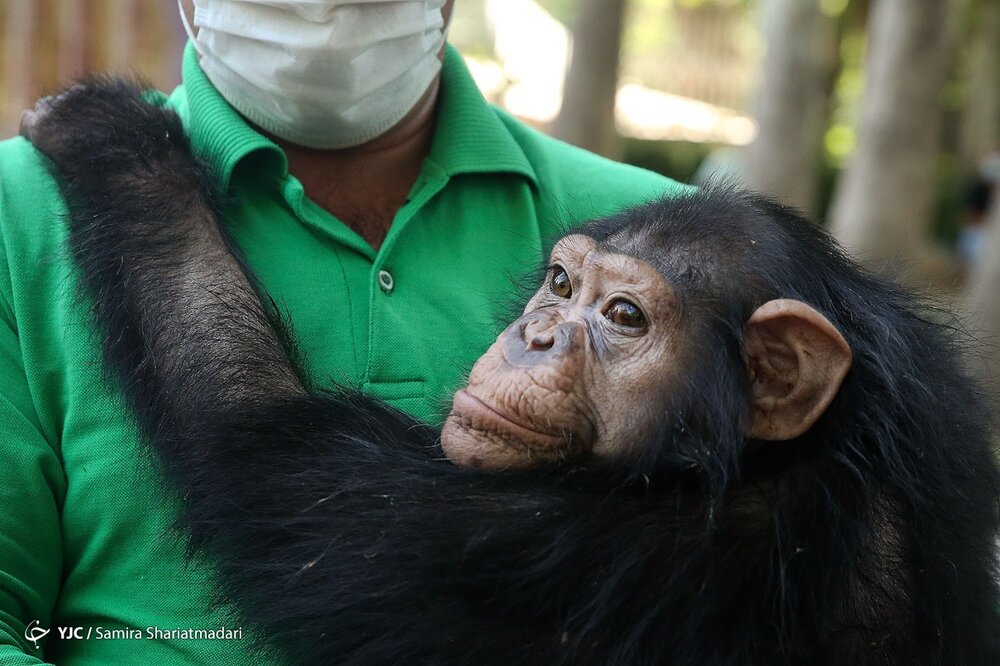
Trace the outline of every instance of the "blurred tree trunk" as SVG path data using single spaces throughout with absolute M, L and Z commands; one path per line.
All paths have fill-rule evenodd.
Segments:
M 818 3 L 799 0 L 765 0 L 760 4 L 762 33 L 766 46 L 762 78 L 756 97 L 756 117 L 759 128 L 758 138 L 748 147 L 745 159 L 745 175 L 747 184 L 809 213 L 815 212 L 822 141 L 828 115 L 831 86 L 838 63 L 837 25 L 835 20 L 820 11 Z
M 964 163 L 973 168 L 990 151 L 1000 149 L 1000 0 L 982 0 L 972 7 L 974 26 L 969 54 L 966 102 L 961 125 L 961 150 Z
M 863 260 L 877 264 L 896 258 L 923 257 L 927 252 L 926 234 L 934 203 L 936 161 L 938 156 L 941 115 L 940 93 L 945 81 L 950 58 L 951 27 L 956 7 L 954 0 L 876 0 L 870 18 L 865 93 L 861 103 L 858 146 L 837 188 L 830 217 L 832 230 L 845 245 Z
M 1000 386 L 1000 186 L 995 186 L 989 215 L 986 223 L 988 231 L 987 248 L 982 258 L 973 268 L 966 308 L 966 319 L 969 330 L 985 343 L 970 364 L 972 370 L 989 383 L 996 406 L 1000 408 L 1000 397 L 996 394 Z
M 58 38 L 57 65 L 57 79 L 61 84 L 66 83 L 81 74 L 86 62 L 86 45 L 88 30 L 86 30 L 86 12 L 82 0 L 61 0 L 56 7 L 56 22 Z
M 0 53 L 3 65 L 3 86 L 0 90 L 0 127 L 17 128 L 21 112 L 38 95 L 34 69 L 36 62 L 32 52 L 33 37 L 39 20 L 40 9 L 37 3 L 32 1 L 7 3 L 3 10 L 3 38 L 0 42 Z
M 615 127 L 615 107 L 622 35 L 626 0 L 580 0 L 573 35 L 572 55 L 565 81 L 561 111 L 551 126 L 551 133 L 558 138 L 611 158 L 620 156 L 620 142 Z
M 969 57 L 967 102 L 963 118 L 961 141 L 962 155 L 967 165 L 976 174 L 983 158 L 991 152 L 1000 150 L 1000 0 L 982 0 L 972 8 L 974 29 Z M 995 184 L 987 224 L 986 248 L 981 259 L 974 265 L 970 274 L 966 306 L 968 328 L 985 343 L 969 366 L 990 386 L 996 406 L 1000 408 L 1000 332 L 1000 186 Z
M 134 61 L 135 39 L 138 35 L 136 18 L 140 7 L 134 0 L 106 0 L 104 6 L 106 14 L 103 21 L 107 28 L 105 35 L 105 68 L 116 71 L 125 71 Z

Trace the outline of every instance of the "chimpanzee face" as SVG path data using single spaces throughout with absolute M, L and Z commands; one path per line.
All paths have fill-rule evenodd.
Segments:
M 692 338 L 701 327 L 693 318 L 726 315 L 702 304 L 697 313 L 683 311 L 683 300 L 654 265 L 582 234 L 565 236 L 553 249 L 545 279 L 519 319 L 506 329 L 473 368 L 467 387 L 456 394 L 442 433 L 443 452 L 457 465 L 497 470 L 530 467 L 576 457 L 609 457 L 636 454 L 636 447 L 650 446 L 650 434 L 669 426 L 671 399 L 706 377 L 699 377 L 701 365 L 713 359 L 694 359 Z M 816 310 L 799 300 L 777 299 L 761 304 L 747 321 L 740 344 L 748 392 L 745 403 L 748 414 L 734 413 L 725 417 L 748 424 L 746 437 L 767 440 L 785 440 L 800 436 L 813 425 L 835 395 L 851 363 L 851 353 L 841 334 Z M 684 255 L 685 247 L 669 248 L 676 255 Z
M 593 239 L 575 234 L 562 239 L 553 250 L 545 280 L 519 319 L 506 329 L 474 367 L 467 388 L 457 394 L 442 438 L 447 455 L 458 464 L 494 468 L 523 467 L 581 455 L 609 456 L 624 450 L 661 418 L 658 408 L 673 376 L 663 370 L 677 364 L 680 347 L 680 316 L 676 295 L 657 270 L 645 261 L 600 247 Z

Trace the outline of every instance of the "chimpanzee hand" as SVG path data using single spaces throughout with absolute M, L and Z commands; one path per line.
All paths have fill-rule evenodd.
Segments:
M 144 86 L 123 80 L 98 77 L 86 80 L 59 93 L 39 100 L 34 109 L 23 112 L 20 124 L 20 134 L 57 165 L 63 182 L 85 177 L 89 185 L 106 181 L 106 186 L 133 186 L 150 182 L 149 177 L 177 179 L 191 176 L 191 159 L 178 160 L 178 156 L 188 154 L 186 139 L 176 114 L 150 103 L 141 92 Z

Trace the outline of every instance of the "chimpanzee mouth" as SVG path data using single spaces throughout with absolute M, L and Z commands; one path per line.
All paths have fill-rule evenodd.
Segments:
M 516 422 L 464 389 L 456 393 L 453 400 L 452 414 L 463 421 L 472 429 L 497 434 L 523 444 L 533 449 L 565 449 L 570 434 L 555 434 L 543 432 Z

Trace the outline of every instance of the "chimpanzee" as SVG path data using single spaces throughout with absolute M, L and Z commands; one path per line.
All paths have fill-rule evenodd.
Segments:
M 989 446 L 989 420 L 980 395 L 960 369 L 950 330 L 905 292 L 858 269 L 824 233 L 786 207 L 731 187 L 714 187 L 586 223 L 556 243 L 538 292 L 476 365 L 440 431 L 345 387 L 314 387 L 297 367 L 285 318 L 259 287 L 220 223 L 225 208 L 205 167 L 193 157 L 175 114 L 147 103 L 137 85 L 102 78 L 72 88 L 29 113 L 22 130 L 50 160 L 70 206 L 70 243 L 102 336 L 108 379 L 118 384 L 184 506 L 181 521 L 194 552 L 216 566 L 219 598 L 257 631 L 262 650 L 278 650 L 300 664 L 990 664 L 1000 664 L 995 553 L 998 530 L 998 474 Z

